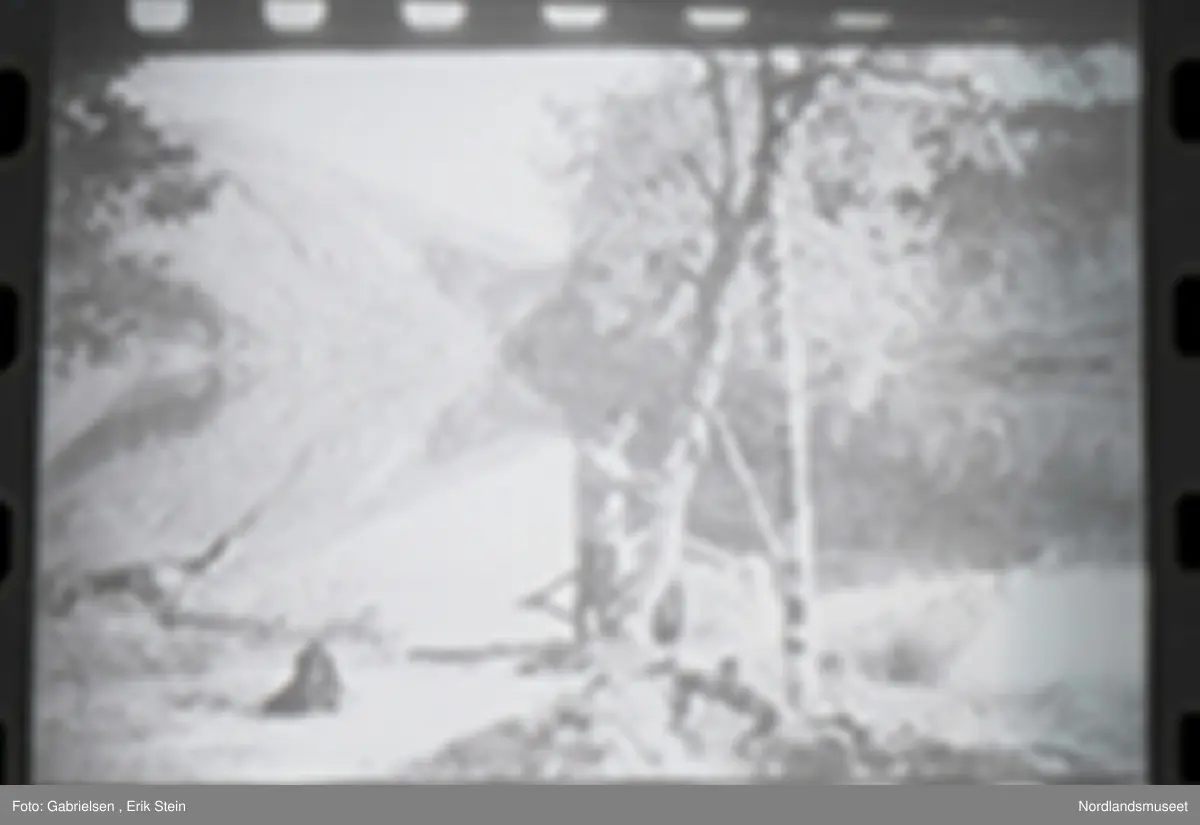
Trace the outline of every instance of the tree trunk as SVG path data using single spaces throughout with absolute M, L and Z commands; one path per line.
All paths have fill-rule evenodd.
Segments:
M 781 95 L 777 77 L 766 54 L 759 56 L 759 138 L 754 159 L 757 180 L 744 212 L 747 229 L 755 232 L 752 254 L 763 283 L 761 302 L 769 357 L 780 369 L 785 398 L 785 412 L 780 441 L 783 460 L 780 509 L 786 526 L 783 557 L 774 565 L 782 610 L 782 657 L 785 700 L 792 712 L 799 714 L 819 701 L 820 653 L 816 646 L 815 520 L 812 494 L 806 327 L 801 319 L 793 316 L 802 305 L 793 291 L 799 272 L 784 272 L 779 259 L 776 217 L 776 186 L 792 123 L 814 95 L 822 75 L 820 71 L 807 75 L 793 92 Z
M 705 274 L 696 315 L 696 335 L 693 345 L 693 358 L 687 383 L 687 400 L 683 410 L 681 431 L 669 449 L 662 465 L 662 486 L 659 493 L 654 555 L 633 618 L 636 635 L 640 637 L 650 628 L 649 615 L 672 583 L 680 579 L 687 529 L 688 510 L 695 485 L 711 450 L 710 423 L 721 398 L 732 347 L 731 323 L 733 312 L 729 299 L 741 253 L 743 233 L 739 225 L 726 228 Z
M 782 346 L 781 367 L 784 381 L 786 412 L 783 485 L 785 512 L 790 514 L 790 531 L 785 540 L 786 554 L 778 568 L 783 620 L 783 651 L 786 701 L 795 713 L 820 701 L 818 632 L 815 624 L 817 606 L 815 498 L 812 483 L 808 382 L 807 344 L 802 319 L 795 317 L 800 303 L 794 293 L 797 273 L 782 273 L 776 261 L 774 276 L 779 282 L 778 311 Z
M 814 498 L 812 483 L 806 326 L 799 310 L 803 301 L 796 293 L 798 272 L 784 272 L 779 260 L 774 219 L 768 212 L 761 221 L 754 247 L 756 267 L 763 280 L 761 311 L 766 335 L 767 357 L 778 369 L 784 394 L 784 411 L 778 439 L 782 461 L 778 508 L 784 536 L 782 555 L 773 566 L 780 603 L 784 697 L 791 711 L 798 714 L 820 701 L 818 635 L 816 625 L 816 550 Z

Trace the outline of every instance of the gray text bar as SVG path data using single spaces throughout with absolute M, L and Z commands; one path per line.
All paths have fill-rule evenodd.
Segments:
M 215 822 L 318 823 L 325 825 L 501 825 L 602 825 L 651 823 L 666 825 L 790 825 L 809 822 L 831 825 L 966 823 L 970 825 L 1064 823 L 1194 822 L 1200 810 L 1200 791 L 1185 787 L 1088 786 L 824 787 L 728 785 L 656 786 L 343 786 L 237 787 L 195 786 L 9 786 L 0 795 L 0 822 L 13 825 L 41 825 L 85 819 L 90 823 L 172 823 L 176 825 L 210 825 Z

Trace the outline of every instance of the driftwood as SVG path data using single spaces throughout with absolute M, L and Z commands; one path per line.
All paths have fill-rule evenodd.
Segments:
M 178 613 L 178 602 L 182 592 L 187 585 L 202 576 L 228 555 L 235 543 L 249 533 L 287 490 L 311 456 L 311 450 L 305 450 L 298 455 L 281 481 L 255 502 L 239 517 L 193 556 L 177 559 L 157 559 L 141 561 L 85 572 L 56 587 L 52 587 L 47 603 L 48 613 L 57 618 L 67 618 L 84 599 L 111 596 L 128 596 L 145 608 L 164 626 L 173 627 L 183 623 Z
M 743 752 L 757 742 L 764 740 L 778 730 L 783 715 L 777 705 L 752 687 L 741 678 L 739 661 L 734 657 L 724 657 L 712 672 L 678 667 L 674 662 L 667 660 L 652 665 L 645 671 L 650 674 L 668 674 L 671 681 L 669 697 L 670 726 L 678 735 L 688 736 L 687 722 L 692 711 L 700 700 L 717 704 L 748 720 L 749 724 L 736 740 L 734 746 L 736 751 Z

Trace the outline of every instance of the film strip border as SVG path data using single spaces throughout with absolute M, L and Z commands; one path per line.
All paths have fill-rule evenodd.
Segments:
M 0 785 L 27 781 L 31 749 L 32 659 L 32 585 L 34 574 L 34 502 L 39 374 L 37 354 L 40 337 L 40 286 L 43 250 L 43 227 L 47 203 L 46 180 L 47 137 L 45 127 L 50 88 L 51 9 L 41 3 L 0 2 L 0 322 Z
M 256 50 L 305 48 L 429 48 L 549 45 L 755 44 L 768 40 L 790 43 L 977 41 L 1091 41 L 1128 35 L 1137 0 L 872 0 L 859 6 L 831 0 L 732 0 L 606 0 L 560 0 L 549 2 L 525 0 L 293 0 L 92 0 L 70 3 L 60 0 L 59 28 L 61 48 L 95 48 L 99 45 L 133 45 L 146 50 Z M 0 0 L 16 4 L 30 0 Z
M 0 0 L 0 783 L 23 784 L 31 779 L 34 516 L 40 322 L 40 284 L 48 137 L 44 129 L 50 86 L 51 33 L 59 53 L 257 50 L 309 48 L 376 48 L 676 44 L 1005 42 L 1083 43 L 1125 38 L 1137 9 L 1133 0 L 872 0 L 869 10 L 823 0 L 745 0 L 739 3 L 612 0 L 608 2 L 390 2 L 386 0 L 190 0 L 58 0 Z M 1200 498 L 1187 492 L 1200 490 L 1200 440 L 1191 436 L 1200 415 L 1200 276 L 1200 246 L 1193 219 L 1200 209 L 1200 72 L 1188 58 L 1200 58 L 1200 6 L 1192 0 L 1143 0 L 1145 63 L 1145 271 L 1149 549 L 1152 576 L 1151 777 L 1156 783 L 1200 783 L 1200 575 Z
M 1200 213 L 1200 37 L 1200 8 L 1183 0 L 1148 0 L 1143 7 L 1144 90 L 1143 111 L 1144 340 L 1147 450 L 1147 522 L 1151 569 L 1150 610 L 1151 628 L 1149 709 L 1152 747 L 1151 773 L 1159 783 L 1200 784 L 1200 645 L 1200 479 L 1200 441 L 1192 433 L 1200 412 L 1200 240 L 1188 216 Z

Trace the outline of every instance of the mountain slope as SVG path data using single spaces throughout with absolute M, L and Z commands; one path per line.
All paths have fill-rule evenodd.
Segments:
M 63 488 L 85 489 L 67 526 L 48 539 L 48 562 L 101 566 L 136 557 L 193 553 L 281 480 L 303 450 L 312 452 L 303 472 L 289 482 L 288 493 L 261 524 L 263 535 L 317 537 L 336 533 L 413 456 L 427 428 L 446 405 L 492 370 L 489 339 L 476 321 L 458 309 L 419 269 L 420 223 L 409 235 L 399 229 L 416 210 L 399 202 L 387 213 L 347 179 L 308 165 L 302 167 L 284 151 L 233 136 L 223 142 L 215 133 L 205 145 L 208 162 L 230 174 L 232 184 L 211 214 L 177 230 L 151 231 L 129 241 L 146 250 L 170 252 L 177 277 L 197 282 L 228 308 L 242 332 L 227 351 L 211 355 L 207 368 L 230 378 L 204 424 L 142 445 L 120 445 L 111 422 L 98 421 L 60 447 L 59 453 L 94 453 L 52 486 L 50 500 Z M 123 407 L 144 405 L 152 387 L 140 381 L 113 404 L 118 418 Z

